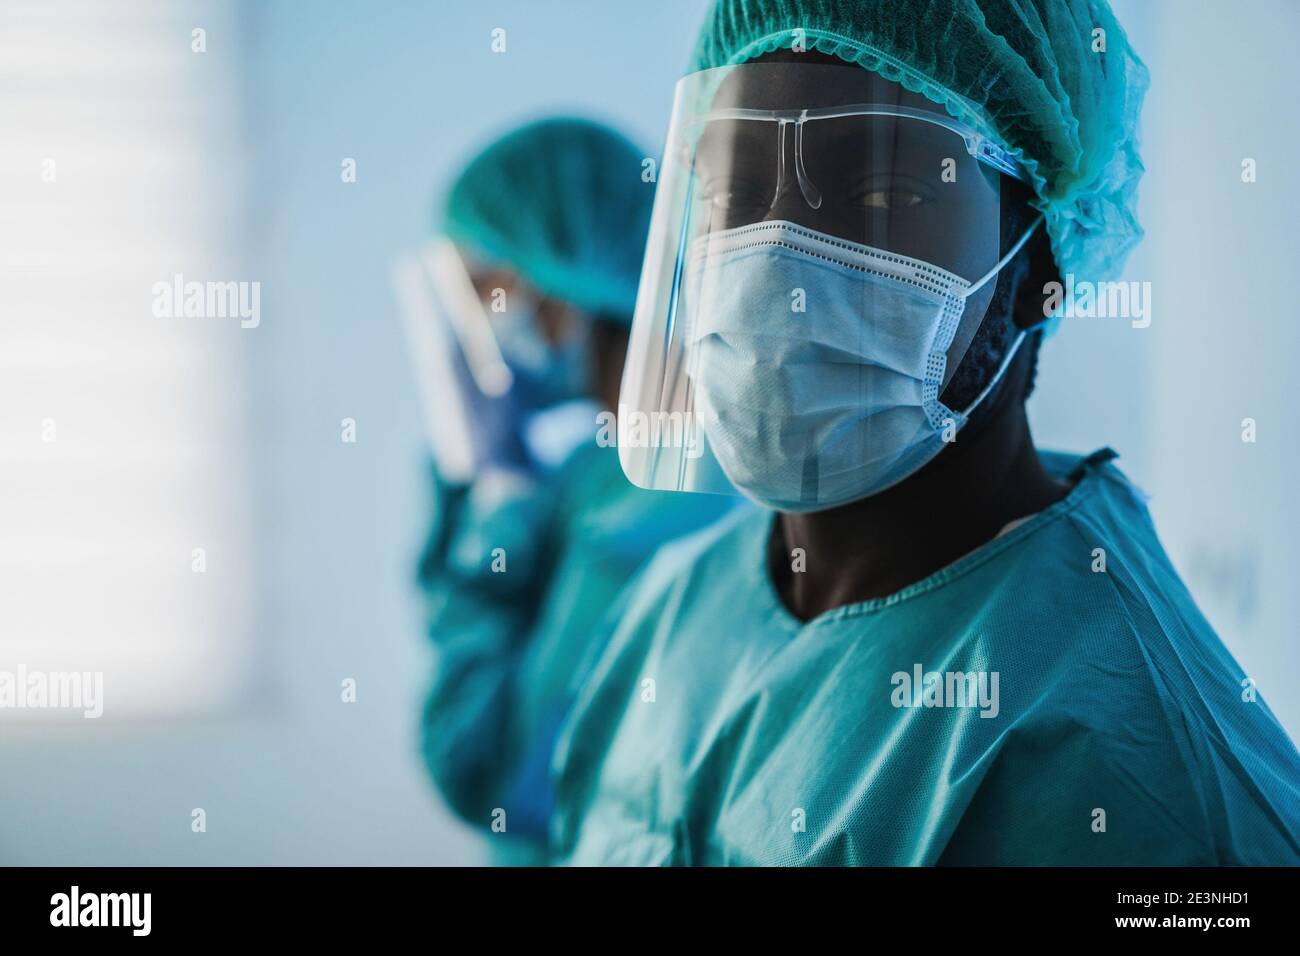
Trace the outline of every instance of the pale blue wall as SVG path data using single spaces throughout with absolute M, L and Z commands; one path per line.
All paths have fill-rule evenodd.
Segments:
M 1300 32 L 1300 6 L 1288 0 L 1251 0 L 1247 3 L 1120 0 L 1112 5 L 1152 74 L 1142 130 L 1142 153 L 1147 170 L 1140 189 L 1140 215 L 1148 235 L 1131 259 L 1124 278 L 1152 283 L 1152 325 L 1141 330 L 1122 320 L 1075 320 L 1044 348 L 1039 390 L 1030 406 L 1039 443 L 1080 449 L 1109 444 L 1121 453 L 1120 465 L 1152 496 L 1150 508 L 1167 549 L 1201 607 L 1294 739 L 1300 738 L 1300 501 L 1297 496 L 1300 456 L 1294 416 L 1286 411 L 1300 335 L 1286 281 L 1296 272 L 1296 225 L 1300 220 L 1300 182 L 1290 168 L 1300 149 L 1295 99 L 1300 76 L 1293 40 Z M 1241 162 L 1248 156 L 1258 161 L 1258 183 L 1241 182 Z M 1242 443 L 1241 421 L 1248 416 L 1258 421 L 1258 442 Z

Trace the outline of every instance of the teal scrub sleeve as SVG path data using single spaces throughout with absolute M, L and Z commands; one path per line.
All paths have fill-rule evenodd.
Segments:
M 508 781 L 508 769 L 515 766 L 519 757 L 513 729 L 514 674 L 546 588 L 551 557 L 546 546 L 552 510 L 545 486 L 534 483 L 493 491 L 481 482 L 472 487 L 448 485 L 434 473 L 434 513 L 431 531 L 419 567 L 419 582 L 425 597 L 427 628 L 436 656 L 434 683 L 424 710 L 421 731 L 422 754 L 431 776 L 452 810 L 472 826 L 488 827 Z

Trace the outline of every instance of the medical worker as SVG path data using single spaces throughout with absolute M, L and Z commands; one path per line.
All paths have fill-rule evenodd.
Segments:
M 1103 0 L 718 0 L 705 22 L 692 71 L 678 86 L 621 400 L 631 413 L 681 415 L 698 430 L 694 457 L 666 448 L 620 448 L 625 472 L 640 485 L 684 492 L 735 491 L 759 504 L 659 553 L 635 585 L 557 747 L 556 852 L 574 864 L 1271 864 L 1300 862 L 1300 759 L 1286 733 L 1197 609 L 1160 545 L 1139 491 L 1122 475 L 1109 448 L 1081 456 L 1037 451 L 1024 413 L 1057 281 L 1112 278 L 1139 237 L 1135 191 L 1142 170 L 1135 134 L 1147 73 Z
M 438 664 L 423 720 L 423 756 L 438 787 L 453 811 L 486 833 L 497 863 L 543 862 L 551 801 L 547 774 L 556 730 L 568 707 L 575 677 L 598 649 L 591 644 L 618 591 L 660 543 L 702 526 L 731 507 L 726 499 L 699 497 L 693 501 L 632 486 L 622 474 L 612 442 L 618 435 L 601 409 L 614 409 L 654 190 L 642 179 L 643 155 L 615 131 L 585 120 L 556 118 L 530 124 L 493 143 L 469 163 L 448 192 L 428 261 L 456 348 L 458 394 L 449 395 L 434 426 L 456 432 L 453 410 L 462 412 L 469 453 L 435 460 L 433 525 L 419 570 Z M 469 459 L 469 474 L 450 476 L 460 458 Z

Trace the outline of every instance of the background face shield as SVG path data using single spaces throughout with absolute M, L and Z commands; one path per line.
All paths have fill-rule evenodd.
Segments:
M 790 473 L 801 505 L 828 505 L 843 471 L 879 452 L 885 432 L 903 426 L 902 417 L 865 414 L 890 402 L 877 377 L 862 372 L 871 359 L 912 363 L 900 350 L 929 347 L 898 326 L 921 311 L 908 295 L 869 280 L 872 269 L 903 270 L 916 277 L 916 296 L 977 282 L 995 267 L 1013 237 L 1000 236 L 999 163 L 1013 170 L 1010 158 L 919 95 L 854 66 L 753 63 L 696 73 L 678 83 L 621 394 L 619 442 L 624 469 L 633 482 L 649 488 L 734 493 L 738 453 L 749 452 Z M 945 357 L 942 384 L 949 382 L 986 312 L 994 288 L 990 281 L 963 303 Z M 736 266 L 749 249 L 783 244 L 794 237 L 805 262 L 781 276 L 782 266 Z M 722 406 L 741 413 L 725 437 L 718 423 Z M 821 412 L 818 425 L 802 427 L 793 419 Z M 825 272 L 808 266 L 809 258 L 825 263 Z

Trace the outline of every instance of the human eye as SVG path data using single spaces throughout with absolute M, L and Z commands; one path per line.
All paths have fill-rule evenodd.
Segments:
M 701 191 L 703 200 L 716 209 L 729 210 L 765 208 L 768 204 L 769 198 L 761 184 L 755 181 L 733 176 L 719 176 L 705 181 Z
M 894 212 L 916 208 L 929 202 L 929 196 L 919 188 L 899 183 L 865 184 L 853 192 L 852 200 L 854 204 L 867 209 Z

